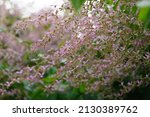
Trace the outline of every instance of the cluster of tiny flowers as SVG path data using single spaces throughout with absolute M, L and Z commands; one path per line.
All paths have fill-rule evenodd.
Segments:
M 149 85 L 150 72 L 147 72 L 150 68 L 146 66 L 150 64 L 150 51 L 145 47 L 149 46 L 150 40 L 149 32 L 143 29 L 143 24 L 136 19 L 137 12 L 135 15 L 130 14 L 126 14 L 122 7 L 125 3 L 122 1 L 114 11 L 113 6 L 103 4 L 100 0 L 96 0 L 92 2 L 86 2 L 80 12 L 81 13 L 76 13 L 68 2 L 58 8 L 43 10 L 37 14 L 34 14 L 29 17 L 17 22 L 11 27 L 15 29 L 14 35 L 18 35 L 12 38 L 18 38 L 14 41 L 14 45 L 19 42 L 19 47 L 10 45 L 10 48 L 14 51 L 3 49 L 4 52 L 0 51 L 0 56 L 9 61 L 8 64 L 15 65 L 15 61 L 19 61 L 16 66 L 20 68 L 9 72 L 13 78 L 7 81 L 4 87 L 10 88 L 14 82 L 19 82 L 25 79 L 32 82 L 41 82 L 41 79 L 44 79 L 44 74 L 51 68 L 56 67 L 57 71 L 53 79 L 57 79 L 52 83 L 45 86 L 45 90 L 52 91 L 58 91 L 56 90 L 65 91 L 59 87 L 60 83 L 64 80 L 68 82 L 74 87 L 78 87 L 82 84 L 87 92 L 93 91 L 100 92 L 103 97 L 107 99 L 122 99 L 135 88 L 146 85 Z M 128 3 L 129 8 L 135 6 L 135 0 L 133 0 Z M 0 94 L 11 93 L 1 88 L 0 88 Z M 26 46 L 24 43 L 28 43 L 31 41 L 31 47 Z M 0 34 L 0 42 L 5 39 Z M 12 96 L 18 91 L 12 90 Z M 42 52 L 37 54 L 33 55 L 32 54 L 38 52 Z M 1 56 L 6 52 L 8 53 L 4 56 Z M 3 74 L 8 71 L 3 70 Z M 11 55 L 6 55 L 10 53 L 14 53 Z M 15 78 L 20 80 L 12 80 Z M 3 43 L 8 44 L 8 41 Z M 26 38 L 32 39 L 30 41 Z M 143 71 L 143 69 L 147 70 Z

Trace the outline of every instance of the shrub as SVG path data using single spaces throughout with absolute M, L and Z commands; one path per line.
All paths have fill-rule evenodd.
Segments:
M 8 59 L 14 54 L 9 54 L 8 57 L 4 55 L 2 59 L 3 61 L 0 65 L 1 73 L 2 75 L 0 89 L 1 99 L 133 99 L 137 98 L 132 96 L 137 94 L 132 92 L 142 89 L 147 91 L 149 87 L 150 79 L 150 52 L 149 48 L 150 44 L 150 39 L 149 30 L 144 28 L 144 24 L 140 21 L 137 18 L 139 10 L 136 6 L 136 1 L 121 1 L 107 2 L 97 0 L 95 1 L 86 1 L 82 8 L 78 14 L 74 11 L 70 3 L 66 2 L 60 9 L 48 9 L 32 15 L 28 18 L 17 21 L 10 27 L 15 31 L 10 31 L 2 32 L 5 34 L 1 38 L 5 41 L 4 37 L 10 33 L 18 48 L 18 43 L 20 44 L 19 49 L 13 49 L 13 47 L 5 46 L 3 45 L 2 50 L 8 52 L 7 48 L 12 51 L 12 50 L 18 55 L 15 55 L 14 59 Z M 146 97 L 141 99 L 147 99 L 150 97 Z M 17 62 L 19 56 L 19 62 Z M 9 43 L 1 41 L 4 43 Z

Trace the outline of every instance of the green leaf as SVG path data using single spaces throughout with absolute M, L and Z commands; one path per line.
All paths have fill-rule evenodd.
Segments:
M 86 0 L 70 0 L 72 5 L 76 11 L 79 11 L 84 3 L 85 3 Z
M 100 51 L 97 50 L 96 53 L 95 57 L 101 59 L 105 58 L 104 57 L 104 54 Z
M 113 4 L 113 0 L 105 0 L 105 3 L 111 5 Z
M 81 84 L 79 88 L 80 92 L 81 93 L 85 93 L 86 89 L 85 85 L 83 84 Z
M 114 4 L 113 9 L 116 10 L 119 4 L 120 0 L 117 0 Z
M 139 2 L 138 1 L 137 5 L 140 9 L 139 16 L 138 15 L 139 20 L 143 21 L 144 23 L 145 28 L 150 28 L 150 1 L 148 0 L 144 0 Z
M 56 67 L 52 67 L 46 71 L 43 76 L 45 78 L 53 75 L 56 74 L 57 70 L 57 68 Z
M 42 81 L 45 82 L 43 83 L 47 85 L 50 84 L 54 83 L 57 79 L 58 78 L 50 77 L 46 77 L 48 78 L 43 78 Z
M 142 8 L 141 9 L 139 15 L 139 19 L 145 21 L 147 20 L 149 16 L 148 16 L 150 12 L 150 8 L 144 7 Z
M 26 91 L 32 91 L 33 90 L 29 81 L 28 80 L 24 80 L 23 82 L 24 88 Z
M 133 15 L 136 14 L 137 10 L 137 6 L 136 5 L 132 7 L 132 13 Z

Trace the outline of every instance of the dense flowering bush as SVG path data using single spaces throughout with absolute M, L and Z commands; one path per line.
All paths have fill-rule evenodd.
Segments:
M 111 3 L 98 0 L 93 1 L 86 1 L 85 4 L 79 13 L 75 12 L 69 2 L 64 3 L 61 8 L 54 8 L 43 10 L 37 14 L 30 15 L 31 17 L 19 20 L 18 16 L 12 15 L 7 10 L 3 20 L 8 22 L 1 22 L 5 30 L 0 32 L 0 77 L 0 89 L 1 99 L 150 99 L 150 93 L 147 92 L 150 88 L 150 31 L 144 28 L 144 24 L 137 20 L 138 10 L 135 0 L 129 0 Z M 13 21 L 10 17 L 13 17 Z M 8 23 L 13 22 L 8 25 Z

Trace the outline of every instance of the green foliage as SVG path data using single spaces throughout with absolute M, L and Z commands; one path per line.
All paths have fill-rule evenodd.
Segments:
M 105 0 L 105 3 L 111 5 L 113 4 L 113 0 Z
M 48 85 L 43 82 L 33 82 L 26 80 L 24 80 L 19 83 L 15 83 L 7 90 L 15 90 L 16 93 L 17 91 L 17 96 L 16 94 L 12 95 L 11 94 L 7 94 L 3 96 L 0 96 L 0 99 L 18 99 L 35 100 L 53 100 L 55 99 L 60 100 L 64 100 L 85 99 L 102 99 L 101 95 L 97 92 L 90 92 L 86 93 L 85 90 L 85 86 L 83 85 L 78 86 L 80 87 L 74 87 L 70 85 L 71 84 L 65 81 L 62 81 L 59 86 L 61 90 L 62 88 L 64 89 L 63 91 L 59 91 L 51 92 L 45 90 L 45 86 L 47 86 Z
M 38 65 L 42 64 L 42 60 L 43 54 L 40 52 L 26 52 L 23 56 L 23 62 L 27 65 L 31 67 L 31 66 Z
M 95 57 L 101 59 L 105 58 L 104 57 L 104 53 L 100 51 L 97 51 Z
M 85 3 L 86 0 L 70 0 L 72 4 L 72 5 L 76 11 L 79 11 L 84 3 Z
M 146 28 L 150 28 L 150 1 L 148 0 L 144 0 L 142 1 L 137 3 L 138 7 L 140 8 L 139 19 L 143 21 Z
M 57 68 L 56 67 L 52 67 L 50 68 L 44 73 L 42 81 L 47 85 L 54 83 L 57 79 L 55 76 L 55 75 L 57 72 Z
M 116 0 L 118 1 L 114 2 L 113 7 L 114 10 L 116 10 L 119 4 L 120 0 Z
M 56 67 L 52 67 L 50 68 L 45 72 L 43 76 L 44 78 L 49 77 L 55 74 L 56 74 L 57 70 L 57 68 Z

